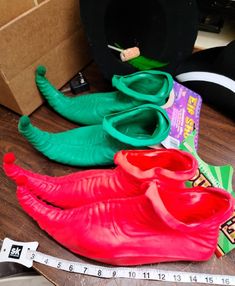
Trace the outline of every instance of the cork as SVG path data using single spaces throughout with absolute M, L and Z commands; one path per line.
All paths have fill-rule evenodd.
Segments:
M 126 49 L 122 49 L 109 45 L 107 46 L 112 49 L 120 52 L 120 57 L 123 62 L 130 60 L 139 56 L 140 56 L 140 51 L 138 47 L 133 47 Z

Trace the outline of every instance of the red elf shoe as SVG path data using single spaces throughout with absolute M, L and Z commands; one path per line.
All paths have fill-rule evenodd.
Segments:
M 52 177 L 31 172 L 20 167 L 14 163 L 15 157 L 13 153 L 9 153 L 4 156 L 3 168 L 7 176 L 16 181 L 18 177 L 23 175 L 27 177 L 28 185 L 33 193 L 44 200 L 63 208 L 71 208 L 97 201 L 115 198 L 121 198 L 139 195 L 144 191 L 139 187 L 142 183 L 156 179 L 158 185 L 162 187 L 167 184 L 168 189 L 178 186 L 183 186 L 185 182 L 194 176 L 197 169 L 197 162 L 194 157 L 187 152 L 181 151 L 174 149 L 157 149 L 155 150 L 137 150 L 121 151 L 115 154 L 114 161 L 118 167 L 111 169 L 96 169 L 76 172 L 65 176 L 57 177 Z
M 172 261 L 201 261 L 208 260 L 213 254 L 216 248 L 219 229 L 220 224 L 230 217 L 233 211 L 233 200 L 230 194 L 218 188 L 206 188 L 200 187 L 179 190 L 172 195 L 172 191 L 158 190 L 156 184 L 150 183 L 145 192 L 139 196 L 97 202 L 72 209 L 61 210 L 40 200 L 30 192 L 26 185 L 18 186 L 17 191 L 18 200 L 25 212 L 33 218 L 39 225 L 45 231 L 61 244 L 73 252 L 97 261 L 115 265 L 134 265 Z

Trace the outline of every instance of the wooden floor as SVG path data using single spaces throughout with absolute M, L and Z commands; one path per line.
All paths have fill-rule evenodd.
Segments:
M 74 261 L 89 262 L 88 260 L 72 253 L 61 246 L 44 232 L 39 227 L 21 208 L 18 203 L 15 195 L 16 185 L 6 177 L 1 167 L 0 172 L 0 239 L 7 237 L 21 241 L 39 241 L 39 251 L 65 259 Z M 19 116 L 4 107 L 0 106 L 0 162 L 6 152 L 14 152 L 16 156 L 18 164 L 23 167 L 32 171 L 53 176 L 65 175 L 79 170 L 79 168 L 62 165 L 51 161 L 35 150 L 18 132 L 17 127 Z M 235 122 L 207 106 L 203 104 L 201 112 L 199 139 L 199 154 L 202 159 L 208 163 L 215 165 L 231 164 L 235 168 Z M 65 272 L 34 263 L 34 268 L 45 276 L 53 283 L 57 285 L 80 285 L 87 286 L 112 285 L 121 286 L 126 285 L 135 286 L 146 285 L 150 286 L 155 285 L 174 285 L 173 283 L 163 282 L 129 280 L 127 279 L 103 279 Z M 218 259 L 214 256 L 210 261 L 197 263 L 193 262 L 164 263 L 148 266 L 153 268 L 173 270 L 235 275 L 235 251 L 233 251 L 221 259 Z M 32 122 L 37 126 L 45 130 L 54 132 L 67 130 L 76 127 L 76 125 L 62 118 L 48 107 L 45 103 L 30 116 Z M 84 70 L 84 74 L 91 85 L 91 92 L 96 91 L 105 91 L 111 86 L 105 82 L 94 64 L 92 64 Z M 233 176 L 233 187 L 235 187 L 235 179 Z M 188 285 L 183 283 L 179 283 L 176 285 Z M 197 251 L 195 248 L 191 251 Z

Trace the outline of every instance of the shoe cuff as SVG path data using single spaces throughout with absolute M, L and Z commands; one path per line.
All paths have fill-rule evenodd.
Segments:
M 109 115 L 105 116 L 103 120 L 103 128 L 110 136 L 114 138 L 120 142 L 136 147 L 146 147 L 157 144 L 161 143 L 168 135 L 170 130 L 170 120 L 165 110 L 164 110 L 156 105 L 150 104 L 144 104 L 146 105 L 141 105 L 132 109 L 127 110 Z M 155 129 L 150 131 L 148 129 L 150 128 L 142 128 L 140 134 L 138 134 L 139 127 L 145 124 L 146 119 L 153 125 Z
M 164 104 L 170 93 L 173 87 L 173 80 L 172 76 L 168 73 L 160 71 L 154 70 L 148 71 L 142 71 L 127 75 L 126 76 L 114 75 L 112 79 L 112 84 L 115 88 L 123 93 L 128 96 L 140 101 L 148 102 L 160 105 Z M 156 83 L 156 79 L 161 82 L 161 88 L 155 88 L 156 90 L 152 87 Z M 151 88 L 151 92 L 147 93 L 144 93 L 143 90 L 147 91 L 150 90 L 149 85 Z M 146 82 L 146 87 L 143 88 L 144 82 Z M 142 87 L 140 91 L 138 86 Z M 140 85 L 141 81 L 142 85 Z
M 151 202 L 154 209 L 156 213 L 167 225 L 173 229 L 184 232 L 193 232 L 204 231 L 207 229 L 219 230 L 220 225 L 228 219 L 232 215 L 234 208 L 234 200 L 232 196 L 227 192 L 221 189 L 217 188 L 210 188 L 198 187 L 190 189 L 183 189 L 178 192 L 181 196 L 183 192 L 188 198 L 188 206 L 191 199 L 191 205 L 193 205 L 193 201 L 198 194 L 197 200 L 201 200 L 201 205 L 199 211 L 190 213 L 187 214 L 188 218 L 181 220 L 175 215 L 172 214 L 167 208 L 160 194 L 156 183 L 151 182 L 145 193 L 145 195 Z M 213 206 L 213 210 L 210 211 L 210 207 L 206 204 L 214 205 L 212 204 L 218 202 L 218 200 L 222 201 L 215 212 L 215 206 Z M 209 212 L 207 216 L 203 217 L 203 209 L 205 212 Z M 182 200 L 181 208 L 184 209 L 184 200 Z M 204 200 L 201 194 L 206 192 Z M 168 196 L 164 196 L 169 198 L 170 193 L 169 191 Z M 194 220 L 194 222 L 190 222 L 190 219 Z M 177 192 L 172 195 L 176 196 Z
M 194 177 L 198 168 L 198 164 L 196 159 L 192 155 L 187 152 L 175 149 L 171 149 L 159 148 L 160 149 L 138 150 L 122 150 L 116 153 L 114 157 L 114 163 L 122 168 L 126 173 L 130 174 L 134 177 L 141 180 L 155 179 L 162 180 L 162 182 L 169 182 L 169 180 L 178 182 L 180 181 L 184 182 Z

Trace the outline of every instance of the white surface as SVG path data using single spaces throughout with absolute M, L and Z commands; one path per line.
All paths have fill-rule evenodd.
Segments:
M 230 20 L 229 22 L 225 22 L 224 27 L 222 28 L 220 33 L 215 33 L 200 31 L 198 32 L 198 36 L 195 43 L 195 48 L 200 49 L 205 49 L 220 46 L 224 46 L 226 45 L 233 40 L 235 40 L 235 19 L 234 21 Z

